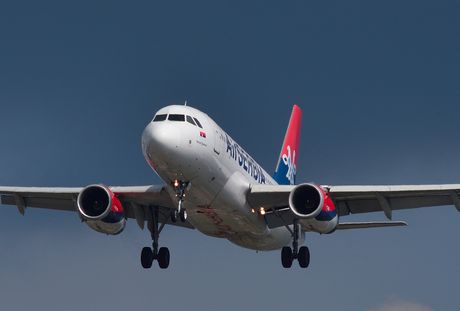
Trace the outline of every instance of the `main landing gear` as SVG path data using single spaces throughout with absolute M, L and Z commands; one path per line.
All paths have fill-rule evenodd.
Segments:
M 176 196 L 178 199 L 178 208 L 175 210 L 171 212 L 171 220 L 173 223 L 177 222 L 178 218 L 184 223 L 187 219 L 187 212 L 185 208 L 183 206 L 185 198 L 185 192 L 189 184 L 189 182 L 179 181 L 181 180 L 176 180 L 173 182 L 173 186 L 176 192 Z
M 168 247 L 163 247 L 159 248 L 159 236 L 165 224 L 163 224 L 159 228 L 158 218 L 159 214 L 157 206 L 150 208 L 151 214 L 151 219 L 149 219 L 148 226 L 151 232 L 151 236 L 153 241 L 152 248 L 148 247 L 143 247 L 141 254 L 141 264 L 144 269 L 150 269 L 152 266 L 154 260 L 157 260 L 158 264 L 161 269 L 167 269 L 169 265 L 170 261 L 170 255 Z
M 281 256 L 282 266 L 285 268 L 291 268 L 294 259 L 297 259 L 300 267 L 303 268 L 308 268 L 310 261 L 310 253 L 308 247 L 304 246 L 299 248 L 298 245 L 299 233 L 299 229 L 298 220 L 294 220 L 294 224 L 292 233 L 293 239 L 292 247 L 283 247 L 281 252 Z

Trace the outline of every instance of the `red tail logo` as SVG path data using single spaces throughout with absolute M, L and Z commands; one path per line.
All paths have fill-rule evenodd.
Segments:
M 300 139 L 300 130 L 301 126 L 302 112 L 300 108 L 294 104 L 288 128 L 285 136 L 283 145 L 277 166 L 274 176 L 274 179 L 280 184 L 295 184 L 295 181 L 297 169 L 297 165 L 298 151 Z

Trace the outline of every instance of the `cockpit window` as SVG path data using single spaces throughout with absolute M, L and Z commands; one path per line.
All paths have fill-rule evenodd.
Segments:
M 200 122 L 195 118 L 193 118 L 197 125 L 201 128 L 203 128 Z
M 156 115 L 153 120 L 153 122 L 158 122 L 166 120 L 167 116 L 167 114 L 158 114 L 160 115 Z
M 171 121 L 185 121 L 185 115 L 175 114 L 169 114 L 168 120 Z
M 194 123 L 193 118 L 187 115 L 186 118 L 187 122 L 191 124 L 196 126 L 195 121 Z

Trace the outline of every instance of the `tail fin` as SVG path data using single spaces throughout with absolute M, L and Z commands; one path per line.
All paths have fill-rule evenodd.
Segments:
M 294 105 L 292 111 L 290 120 L 284 140 L 280 155 L 276 169 L 273 177 L 278 184 L 283 185 L 291 185 L 295 184 L 297 161 L 300 138 L 300 132 L 302 116 L 302 110 L 296 105 Z

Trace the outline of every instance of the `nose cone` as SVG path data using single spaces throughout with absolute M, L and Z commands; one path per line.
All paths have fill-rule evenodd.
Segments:
M 142 136 L 142 147 L 145 158 L 153 168 L 170 164 L 173 159 L 173 155 L 178 153 L 180 148 L 180 130 L 172 124 L 168 122 L 151 122 L 145 129 Z

